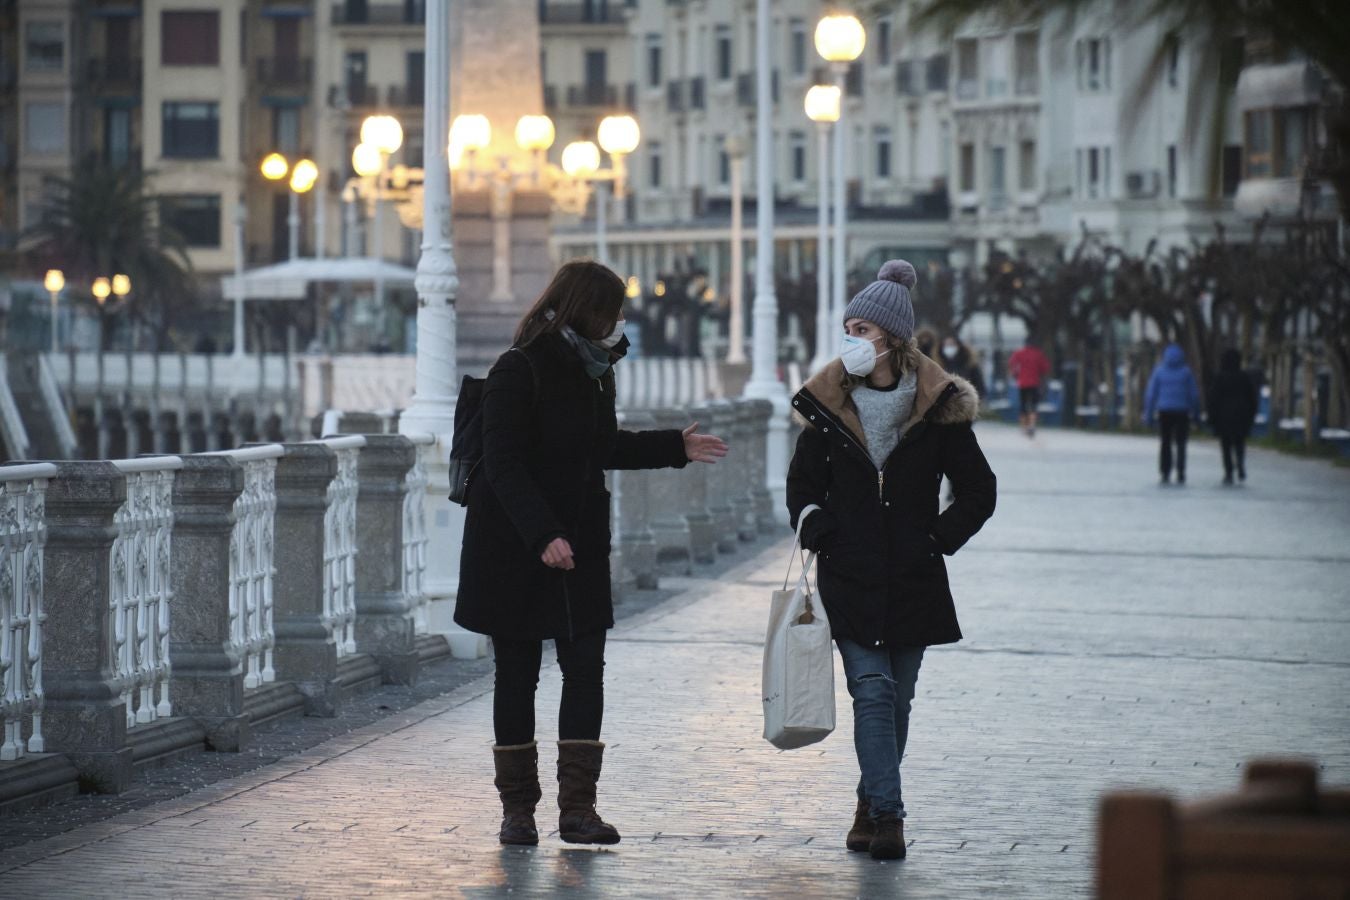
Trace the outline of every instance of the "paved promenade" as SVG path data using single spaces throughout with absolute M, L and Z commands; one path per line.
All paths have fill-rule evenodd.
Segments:
M 787 541 L 762 550 L 717 582 L 689 578 L 677 598 L 621 624 L 611 638 L 605 732 L 610 745 L 600 810 L 624 833 L 623 844 L 604 850 L 569 848 L 549 833 L 537 849 L 501 848 L 494 842 L 499 810 L 491 783 L 490 679 L 478 681 L 279 763 L 164 803 L 0 853 L 0 895 L 18 897 L 368 896 L 523 897 L 1076 897 L 1090 894 L 1096 796 L 1113 786 L 1154 786 L 1191 796 L 1234 789 L 1244 758 L 1295 751 L 1318 758 L 1326 781 L 1350 782 L 1350 470 L 1258 451 L 1251 454 L 1248 487 L 1222 488 L 1214 444 L 1194 444 L 1188 488 L 1157 487 L 1152 440 L 1046 431 L 1030 442 L 1012 429 L 985 424 L 979 433 L 1000 479 L 999 512 L 950 566 L 966 641 L 928 653 L 921 673 L 904 773 L 910 857 L 884 864 L 843 851 L 857 773 L 841 673 L 839 732 L 809 749 L 779 753 L 760 739 L 759 665 L 768 592 L 783 578 Z M 553 732 L 558 694 L 557 668 L 548 668 L 541 688 L 540 735 Z M 557 822 L 547 784 L 539 821 L 550 833 Z

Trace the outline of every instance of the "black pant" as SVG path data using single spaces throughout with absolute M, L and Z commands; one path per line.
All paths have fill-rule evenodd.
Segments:
M 1161 440 L 1160 457 L 1160 471 L 1165 478 L 1170 476 L 1173 466 L 1173 442 L 1176 447 L 1176 470 L 1179 478 L 1184 479 L 1186 468 L 1186 450 L 1189 428 L 1189 414 L 1185 411 L 1160 411 L 1159 416 Z
M 559 719 L 559 738 L 563 740 L 599 740 L 603 713 L 603 677 L 606 630 L 600 630 L 571 640 L 559 639 L 555 642 L 558 661 L 562 671 L 563 683 Z M 496 741 L 499 746 L 509 746 L 529 743 L 535 739 L 535 696 L 542 660 L 542 642 L 509 640 L 493 637 L 495 659 L 494 724 Z
M 1234 470 L 1234 463 L 1239 474 L 1245 478 L 1245 445 L 1246 437 L 1240 434 L 1220 436 L 1223 462 L 1226 477 L 1231 480 Z

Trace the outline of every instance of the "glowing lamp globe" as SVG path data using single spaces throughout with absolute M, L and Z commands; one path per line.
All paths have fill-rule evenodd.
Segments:
M 813 121 L 819 123 L 829 123 L 836 122 L 840 119 L 841 91 L 836 85 L 814 85 L 806 93 L 804 103 L 806 115 Z
M 305 193 L 312 189 L 318 180 L 319 174 L 318 168 L 312 160 L 302 159 L 296 163 L 291 175 L 290 184 L 291 189 L 297 193 Z
M 288 162 L 282 154 L 273 152 L 263 158 L 260 168 L 261 173 L 267 180 L 278 181 L 285 177 L 290 167 Z
M 352 156 L 353 169 L 362 177 L 371 177 L 377 175 L 383 166 L 382 155 L 376 146 L 366 143 L 361 143 L 354 150 Z
M 44 289 L 51 293 L 59 293 L 65 287 L 65 279 L 62 271 L 58 269 L 47 270 L 44 279 Z
M 100 276 L 94 280 L 91 286 L 91 292 L 101 305 L 111 293 L 111 284 L 107 277 Z
M 620 116 L 607 116 L 599 123 L 597 135 L 600 147 L 606 152 L 615 155 L 624 155 L 632 153 L 637 147 L 640 141 L 640 131 L 637 121 L 631 116 L 624 115 Z
M 600 168 L 600 152 L 595 143 L 588 141 L 574 141 L 566 146 L 562 152 L 561 161 L 562 168 L 567 175 L 575 179 L 586 179 L 595 174 Z
M 554 124 L 547 115 L 526 115 L 520 117 L 515 128 L 515 138 L 517 145 L 522 149 L 530 152 L 547 150 L 554 142 L 556 135 Z
M 824 16 L 815 29 L 814 41 L 818 54 L 827 61 L 833 63 L 850 63 L 857 59 L 865 49 L 866 41 L 865 30 L 856 16 L 845 14 Z
M 129 276 L 122 274 L 116 274 L 112 277 L 111 284 L 112 293 L 119 297 L 125 298 L 131 291 L 131 284 Z
M 386 155 L 394 154 L 401 146 L 403 141 L 403 129 L 397 119 L 388 115 L 376 115 L 367 117 L 363 122 L 360 133 L 361 142 L 375 146 L 380 152 Z

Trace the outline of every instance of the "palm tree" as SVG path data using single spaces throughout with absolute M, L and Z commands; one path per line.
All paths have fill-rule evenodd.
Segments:
M 1195 36 L 1199 58 L 1191 73 L 1189 123 L 1209 121 L 1210 193 L 1217 196 L 1226 109 L 1240 70 L 1240 59 L 1233 59 L 1234 39 L 1245 36 L 1272 41 L 1278 46 L 1296 51 L 1317 65 L 1340 89 L 1329 93 L 1325 111 L 1328 148 L 1324 157 L 1312 160 L 1315 175 L 1327 179 L 1336 190 L 1343 215 L 1350 216 L 1350 51 L 1350 19 L 1343 0 L 1104 0 L 924 0 L 912 23 L 914 27 L 937 27 L 948 33 L 970 18 L 991 16 L 1007 24 L 1044 21 L 1050 16 L 1061 16 L 1070 24 L 1077 15 L 1094 14 L 1109 6 L 1120 28 L 1134 28 L 1146 22 L 1161 24 L 1164 37 L 1134 86 L 1128 109 L 1141 111 L 1144 99 L 1165 75 L 1170 50 L 1181 35 Z
M 35 268 L 51 267 L 65 269 L 69 281 L 87 285 L 96 277 L 122 273 L 130 276 L 135 294 L 130 313 L 136 318 L 153 323 L 152 332 L 158 337 L 166 311 L 183 308 L 195 295 L 195 284 L 184 238 L 165 221 L 168 200 L 149 191 L 149 175 L 132 167 L 110 167 L 92 158 L 76 169 L 71 178 L 50 178 L 38 222 L 24 233 L 24 249 Z

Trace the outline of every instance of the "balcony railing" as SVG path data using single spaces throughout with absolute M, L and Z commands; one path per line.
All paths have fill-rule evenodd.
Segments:
M 424 85 L 419 83 L 399 85 L 391 85 L 388 90 L 389 105 L 392 107 L 419 108 L 424 105 Z
M 615 107 L 619 105 L 619 92 L 617 86 L 604 84 L 569 85 L 566 94 L 568 106 L 574 108 L 597 107 Z
M 348 105 L 352 107 L 374 107 L 380 105 L 379 88 L 371 84 L 357 83 L 348 83 L 345 87 L 345 94 Z
M 605 24 L 622 25 L 626 20 L 622 7 L 621 0 L 582 2 L 558 3 L 541 0 L 538 5 L 539 11 L 539 20 L 541 24 Z
M 257 60 L 256 72 L 259 83 L 266 87 L 304 87 L 309 84 L 313 76 L 312 60 L 308 58 L 286 57 L 262 57 Z
M 86 71 L 87 80 L 91 89 L 102 92 L 115 91 L 134 91 L 140 89 L 142 81 L 142 58 L 122 57 L 92 58 L 87 62 Z
M 334 4 L 332 8 L 332 20 L 335 25 L 403 25 L 416 26 L 425 24 L 425 5 L 420 2 L 412 2 L 392 4 L 371 4 L 349 0 L 349 2 Z

